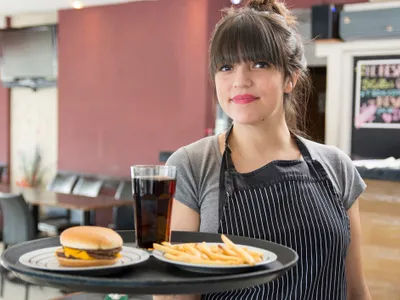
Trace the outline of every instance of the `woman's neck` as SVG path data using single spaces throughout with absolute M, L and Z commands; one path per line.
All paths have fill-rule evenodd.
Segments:
M 302 158 L 296 143 L 291 134 L 284 119 L 280 122 L 273 122 L 276 124 L 267 124 L 267 122 L 263 122 L 259 125 L 251 125 L 235 124 L 229 137 L 228 144 L 232 152 L 232 158 L 236 167 L 239 172 L 249 172 L 261 167 L 274 160 L 292 160 Z
M 231 134 L 229 138 L 229 145 L 234 148 L 250 150 L 257 153 L 261 153 L 273 151 L 274 152 L 280 149 L 286 149 L 292 145 L 292 140 L 291 135 L 286 123 L 279 126 L 258 126 L 235 124 Z

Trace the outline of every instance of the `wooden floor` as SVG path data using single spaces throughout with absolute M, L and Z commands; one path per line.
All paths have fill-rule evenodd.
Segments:
M 368 186 L 367 190 L 360 199 L 360 208 L 363 242 L 363 258 L 365 273 L 373 300 L 400 300 L 400 182 L 395 183 L 376 181 L 367 181 Z

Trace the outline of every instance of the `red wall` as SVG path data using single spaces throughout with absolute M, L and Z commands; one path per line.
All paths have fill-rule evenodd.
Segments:
M 164 1 L 135 2 L 119 5 L 96 7 L 79 10 L 64 10 L 59 12 L 59 169 L 88 173 L 128 176 L 131 164 L 158 164 L 159 151 L 172 150 L 203 137 L 206 127 L 213 127 L 215 117 L 207 71 L 207 52 L 210 33 L 221 16 L 220 9 L 230 4 L 230 0 L 162 0 Z M 309 7 L 313 4 L 322 3 L 322 0 L 295 0 L 288 3 L 289 7 Z
M 59 13 L 59 169 L 111 175 L 129 175 L 129 166 L 133 164 L 147 164 L 158 163 L 159 151 L 174 149 L 203 137 L 206 126 L 208 102 L 207 85 L 208 1 L 200 0 L 169 0 L 171 1 L 140 2 L 78 10 L 64 10 Z
M 10 111 L 9 108 L 9 90 L 3 87 L 0 82 L 0 164 L 5 163 L 9 164 L 9 129 L 10 131 L 9 123 L 10 125 L 9 116 Z

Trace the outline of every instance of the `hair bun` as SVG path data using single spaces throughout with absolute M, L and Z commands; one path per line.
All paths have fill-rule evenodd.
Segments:
M 295 17 L 285 5 L 285 4 L 276 0 L 250 0 L 247 5 L 249 7 L 261 12 L 268 12 L 277 14 L 281 16 L 285 19 L 287 24 L 293 28 L 296 24 L 296 19 Z
M 274 1 L 272 0 L 250 0 L 247 5 L 252 8 L 259 11 L 267 11 L 267 5 Z

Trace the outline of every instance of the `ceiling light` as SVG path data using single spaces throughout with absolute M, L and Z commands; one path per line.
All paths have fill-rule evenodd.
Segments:
M 240 4 L 241 0 L 231 0 L 232 3 L 236 5 L 239 4 Z
M 79 9 L 83 8 L 83 6 L 82 2 L 78 1 L 73 1 L 72 3 L 72 7 L 75 9 Z

